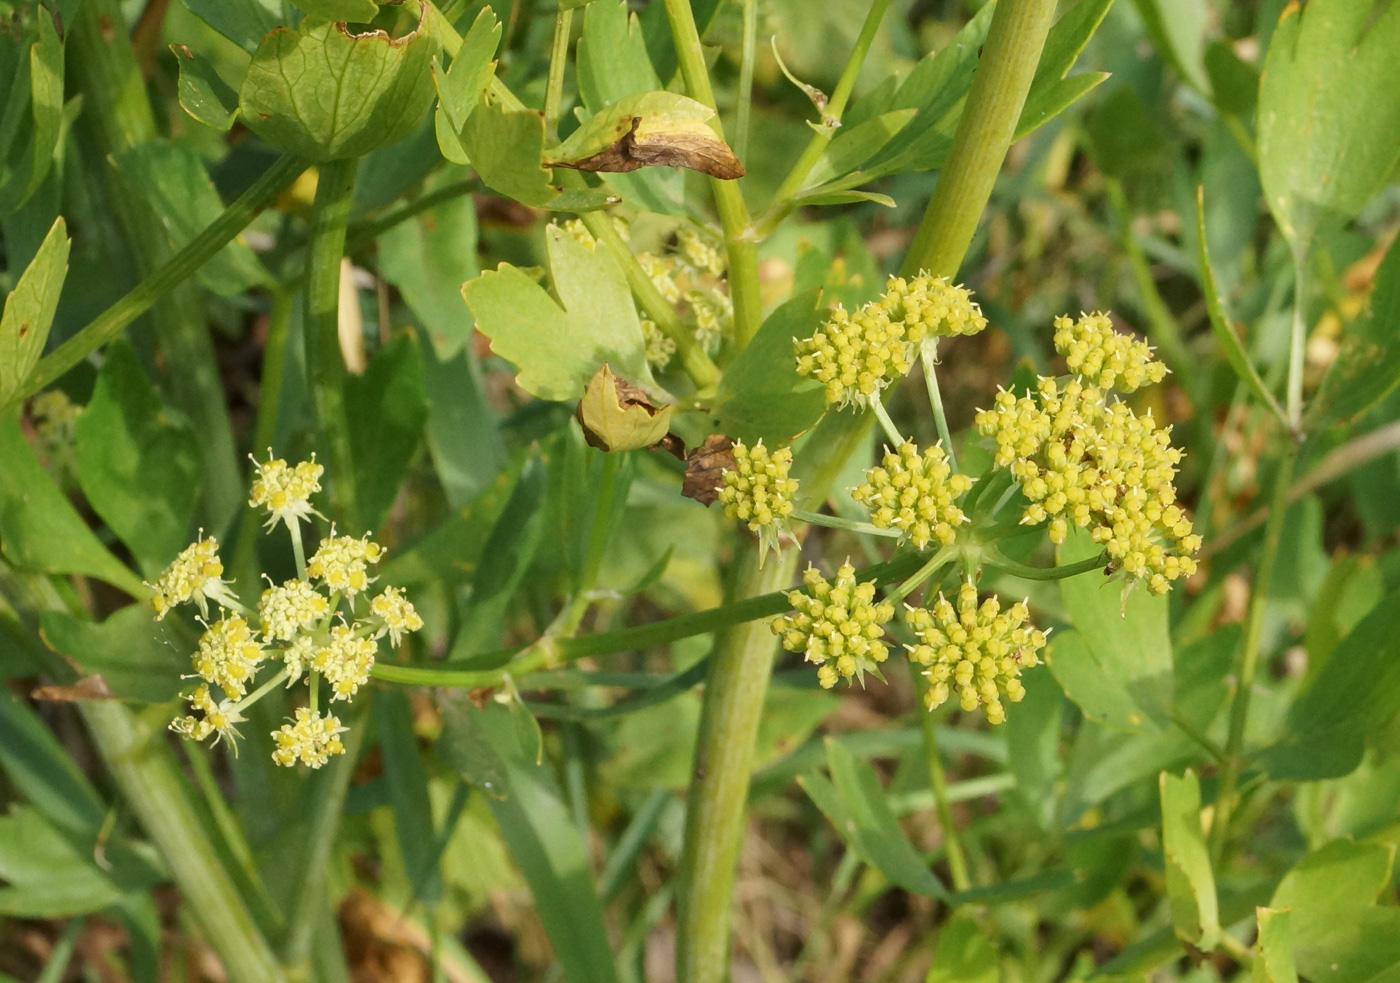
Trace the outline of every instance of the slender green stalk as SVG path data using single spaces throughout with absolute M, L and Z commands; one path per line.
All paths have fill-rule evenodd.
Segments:
M 1151 329 L 1151 337 L 1171 371 L 1177 375 L 1189 391 L 1196 377 L 1194 364 L 1182 337 L 1181 328 L 1158 289 L 1147 258 L 1132 231 L 1132 216 L 1121 184 L 1115 177 L 1105 177 L 1105 184 L 1118 226 L 1119 240 L 1128 258 L 1142 307 Z
M 358 159 L 331 161 L 322 166 L 314 200 L 305 297 L 306 313 L 304 326 L 307 364 L 318 431 L 328 450 L 331 498 L 336 516 L 356 534 L 360 531 L 354 472 L 344 393 L 345 368 L 339 341 L 339 306 L 340 280 L 346 230 Z
M 735 344 L 740 350 L 753 338 L 762 322 L 762 311 L 757 262 L 757 242 L 752 238 L 747 207 L 735 182 L 711 178 L 710 184 L 723 229 L 728 259 L 728 279 L 734 312 Z M 664 0 L 682 77 L 689 96 L 715 110 L 716 105 L 690 0 Z M 715 132 L 723 139 L 722 127 L 717 116 L 711 121 Z
M 790 517 L 794 520 L 806 522 L 816 525 L 874 536 L 897 539 L 904 534 L 900 530 L 891 528 L 879 528 L 867 522 L 795 508 Z
M 896 450 L 904 443 L 904 439 L 888 413 L 882 402 L 877 395 L 871 401 L 870 407 L 889 440 L 891 448 Z
M 678 917 L 677 980 L 681 983 L 720 983 L 728 974 L 731 903 L 757 732 L 776 649 L 774 636 L 766 623 L 752 622 L 730 628 L 717 641 L 707 680 L 692 780 L 688 791 Z M 760 568 L 756 549 L 746 548 L 737 568 L 732 595 L 746 597 L 777 590 L 791 582 L 800 551 L 792 548 Z
M 51 953 L 35 983 L 61 983 L 76 948 L 77 940 L 87 921 L 85 917 L 72 917 L 68 922 L 59 938 L 56 942 Z
M 822 113 L 823 126 L 810 139 L 803 152 L 775 193 L 765 220 L 778 210 L 785 216 L 790 210 L 791 199 L 802 189 L 803 183 L 826 149 L 839 125 L 870 47 L 891 0 L 873 0 L 859 34 L 832 95 Z
M 1298 445 L 1290 440 L 1274 480 L 1273 500 L 1262 553 L 1256 570 L 1246 625 L 1234 673 L 1236 683 L 1230 710 L 1228 735 L 1210 838 L 1212 860 L 1219 867 L 1228 845 L 1231 815 L 1236 805 L 1236 791 L 1239 775 L 1244 763 L 1243 744 L 1262 636 L 1263 623 L 1268 603 L 1287 506 L 1287 497 L 1297 459 Z
M 180 744 L 193 774 L 228 851 L 238 864 L 247 880 L 261 896 L 260 900 L 269 911 L 274 907 L 264 887 L 261 875 L 241 823 L 226 802 L 210 764 L 207 751 L 199 741 L 183 740 Z
M 556 21 L 546 86 L 544 114 L 546 139 L 552 143 L 557 141 L 557 133 L 561 107 L 564 76 L 567 64 L 568 50 L 572 26 L 573 8 L 559 10 L 556 15 Z
M 952 812 L 941 754 L 938 744 L 936 718 L 931 710 L 921 710 L 920 721 L 924 749 L 928 767 L 930 788 L 933 794 L 953 886 L 956 891 L 965 891 L 973 886 L 968 867 L 966 857 Z M 920 671 L 910 662 L 910 668 L 921 703 L 929 683 Z
M 321 910 L 326 903 L 325 892 L 327 870 L 350 779 L 356 766 L 367 720 L 370 691 L 366 690 L 360 695 L 343 741 L 345 750 L 311 779 L 316 786 L 310 799 L 314 804 L 307 828 L 306 844 L 300 855 L 302 867 L 289 916 L 290 924 L 280 950 L 290 978 L 294 980 L 310 979 L 310 957 Z
M 947 564 L 952 561 L 959 551 L 957 547 L 949 546 L 939 550 L 921 567 L 913 575 L 886 594 L 888 600 L 896 603 L 900 602 Z
M 85 146 L 92 154 L 83 165 L 97 168 L 106 180 L 108 205 L 116 216 L 136 277 L 147 279 L 170 260 L 171 248 L 161 219 L 113 163 L 122 153 L 159 136 L 138 60 L 132 46 L 119 0 L 94 0 L 78 8 L 68 42 L 68 67 L 86 104 L 77 124 Z M 166 384 L 177 406 L 189 416 L 199 433 L 203 476 L 201 522 L 219 531 L 239 510 L 239 467 L 219 371 L 200 293 L 193 284 L 172 284 L 153 299 L 150 319 L 161 349 Z
M 981 557 L 989 565 L 1004 572 L 1023 579 L 1039 581 L 1063 580 L 1102 568 L 1108 564 L 1107 553 L 1071 564 L 1049 568 L 1033 567 L 1010 560 L 993 547 L 984 544 Z
M 582 214 L 580 218 L 591 234 L 609 250 L 621 267 L 635 296 L 658 329 L 675 343 L 683 367 L 697 387 L 703 390 L 715 385 L 719 378 L 719 370 L 658 289 L 619 234 L 606 213 L 595 211 Z
M 1301 432 L 1303 409 L 1303 379 L 1307 330 L 1306 317 L 1306 286 L 1308 258 L 1306 245 L 1294 249 L 1294 298 L 1286 399 L 1286 409 L 1289 426 L 1296 432 Z
M 736 109 L 734 152 L 741 162 L 746 159 L 750 128 L 752 91 L 757 33 L 757 0 L 743 0 L 743 25 L 741 57 Z
M 21 400 L 46 387 L 104 345 L 120 337 L 124 329 L 173 288 L 185 281 L 243 230 L 264 207 L 294 182 L 306 166 L 303 162 L 284 156 L 278 160 L 210 225 L 174 256 L 72 337 L 39 361 L 10 403 L 0 411 L 0 415 L 9 411 Z
M 354 255 L 365 248 L 386 232 L 408 220 L 440 204 L 471 193 L 481 188 L 480 181 L 473 178 L 455 182 L 442 186 L 373 217 L 352 222 L 347 226 L 346 245 L 346 255 Z
M 987 38 L 947 160 L 902 269 L 907 276 L 925 270 L 936 276 L 955 276 L 975 232 L 1014 134 L 1055 10 L 1056 0 L 1000 0 L 994 13 Z
M 930 404 L 943 448 L 953 472 L 958 473 L 958 466 L 939 386 L 936 370 L 937 360 L 937 340 L 921 345 L 921 360 Z

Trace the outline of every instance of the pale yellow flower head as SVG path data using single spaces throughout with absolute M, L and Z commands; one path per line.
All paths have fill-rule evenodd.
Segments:
M 328 641 L 316 649 L 311 658 L 310 666 L 322 675 L 331 686 L 334 700 L 350 700 L 361 686 L 368 682 L 376 657 L 376 645 L 371 639 L 359 636 L 351 626 L 341 624 L 332 626 Z
M 760 440 L 751 447 L 739 442 L 733 446 L 735 468 L 724 470 L 718 496 L 727 517 L 744 522 L 750 531 L 759 535 L 761 549 L 777 548 L 784 522 L 792 513 L 799 483 L 788 475 L 792 461 L 792 451 L 786 447 L 771 452 Z
M 398 588 L 388 587 L 370 602 L 370 615 L 379 626 L 375 638 L 388 634 L 392 645 L 398 646 L 403 634 L 420 630 L 423 626 L 423 620 L 417 613 L 413 605 Z
M 197 741 L 202 741 L 211 735 L 215 736 L 215 744 L 227 739 L 236 752 L 236 741 L 239 735 L 235 725 L 246 720 L 238 711 L 235 700 L 229 699 L 214 701 L 208 683 L 201 683 L 189 698 L 191 710 L 199 712 L 200 716 L 192 714 L 174 719 L 169 726 L 169 730 Z
M 208 626 L 200 639 L 198 649 L 191 660 L 196 674 L 208 683 L 218 685 L 231 697 L 242 697 L 259 664 L 266 658 L 266 652 L 258 642 L 246 619 L 234 613 Z
M 162 620 L 174 606 L 189 601 L 196 603 L 204 617 L 208 617 L 208 600 L 226 606 L 235 606 L 237 601 L 222 576 L 224 568 L 218 554 L 218 541 L 212 537 L 200 539 L 184 549 L 151 587 L 153 591 L 151 602 L 158 620 Z
M 798 374 L 823 382 L 827 403 L 843 407 L 853 405 L 864 408 L 880 398 L 880 393 L 894 381 L 908 374 L 912 366 L 914 351 L 904 332 L 902 323 L 892 320 L 884 306 L 871 303 L 853 313 L 839 306 L 832 311 L 824 325 L 811 338 L 795 340 L 794 345 Z
M 911 278 L 891 277 L 887 282 L 886 291 L 880 302 L 892 320 L 902 324 L 905 337 L 911 344 L 918 345 L 928 339 L 973 334 L 985 329 L 988 322 L 969 290 L 953 283 L 947 278 L 935 278 L 924 271 Z
M 1143 341 L 1116 331 L 1109 315 L 1101 313 L 1083 314 L 1075 321 L 1066 315 L 1055 319 L 1054 347 L 1064 355 L 1070 372 L 1081 375 L 1100 388 L 1129 393 L 1146 384 L 1162 382 L 1167 370 L 1162 363 L 1154 359 L 1152 349 Z
M 805 591 L 795 590 L 787 594 L 794 613 L 774 619 L 770 626 L 788 651 L 803 653 L 806 660 L 818 666 L 818 679 L 821 686 L 831 688 L 841 679 L 859 679 L 863 684 L 865 672 L 878 672 L 878 666 L 888 658 L 888 648 L 883 641 L 885 624 L 894 616 L 893 603 L 875 600 L 875 582 L 857 582 L 854 569 L 848 561 L 839 568 L 835 581 L 829 581 L 814 567 L 809 567 L 804 574 Z
M 972 481 L 966 475 L 954 474 L 941 445 L 935 444 L 921 454 L 915 444 L 907 440 L 895 451 L 887 450 L 880 465 L 867 470 L 865 483 L 852 490 L 852 498 L 870 511 L 872 524 L 881 529 L 895 528 L 903 534 L 902 538 L 921 550 L 932 541 L 949 546 L 954 540 L 956 526 L 966 521 L 966 516 L 955 503 L 956 498 L 971 488 Z
M 344 753 L 345 749 L 339 735 L 349 729 L 342 726 L 338 718 L 330 714 L 322 715 L 312 712 L 309 708 L 301 707 L 296 710 L 296 719 L 271 733 L 277 746 L 272 753 L 273 761 L 281 766 L 291 767 L 300 762 L 316 770 L 326 764 L 331 757 Z
M 309 577 L 321 580 L 329 590 L 352 596 L 367 589 L 371 580 L 367 573 L 367 565 L 379 562 L 384 553 L 383 549 L 371 540 L 367 534 L 362 538 L 334 535 L 322 540 L 317 551 L 307 563 L 306 573 Z
M 267 640 L 290 641 L 299 633 L 314 626 L 329 613 L 330 604 L 328 599 L 304 580 L 290 580 L 279 586 L 272 586 L 263 591 L 258 606 L 262 633 Z
M 268 529 L 281 520 L 291 531 L 297 522 L 318 514 L 310 504 L 310 496 L 321 490 L 319 479 L 325 469 L 313 459 L 291 466 L 283 459 L 272 457 L 269 449 L 269 459 L 265 462 L 254 461 L 256 473 L 250 492 L 249 506 L 264 507 L 269 511 Z
M 981 706 L 991 724 L 1001 724 L 1006 717 L 1002 697 L 1018 703 L 1026 693 L 1019 677 L 1022 670 L 1039 662 L 1037 653 L 1045 646 L 1046 634 L 1028 623 L 1029 611 L 1025 602 L 1019 602 L 1004 611 L 995 595 L 979 604 L 975 584 L 965 582 L 959 589 L 956 608 L 941 593 L 932 608 L 908 608 L 908 623 L 919 643 L 908 647 L 910 660 L 926 668 L 924 674 L 931 682 L 924 701 L 930 710 L 944 703 L 956 689 L 962 709 L 969 712 Z

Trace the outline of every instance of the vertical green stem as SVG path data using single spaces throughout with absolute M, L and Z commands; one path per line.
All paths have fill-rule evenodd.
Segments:
M 555 30 L 547 79 L 544 114 L 546 139 L 552 144 L 556 141 L 569 43 L 572 26 L 573 8 L 557 11 Z
M 937 358 L 937 341 L 925 341 L 921 348 L 921 359 L 928 395 L 936 426 L 945 453 L 954 473 L 959 470 L 939 386 L 936 370 Z
M 923 696 L 929 686 L 918 669 L 912 662 L 910 667 L 920 699 L 919 713 L 925 754 L 928 764 L 930 787 L 933 793 L 953 885 L 956 891 L 964 891 L 972 887 L 966 857 L 951 809 L 943 765 L 937 738 L 936 715 L 923 706 Z
M 734 145 L 734 152 L 741 162 L 747 158 L 747 153 L 752 105 L 751 104 L 757 31 L 757 0 L 743 0 L 743 28 L 740 71 L 737 96 Z
M 1284 523 L 1288 509 L 1288 496 L 1296 464 L 1298 445 L 1290 438 L 1275 477 L 1270 514 L 1266 527 L 1264 546 L 1256 572 L 1245 631 L 1234 673 L 1236 682 L 1230 713 L 1228 737 L 1210 838 L 1212 860 L 1218 865 L 1223 858 L 1228 845 L 1230 820 L 1236 805 L 1236 792 L 1239 775 L 1243 765 L 1243 743 L 1258 660 L 1262 631 Z
M 955 276 L 979 222 L 1012 139 L 1054 15 L 1056 0 L 999 0 L 950 153 L 902 269 L 907 276 L 925 270 L 936 276 Z
M 336 516 L 355 534 L 360 534 L 354 472 L 344 393 L 345 370 L 339 343 L 339 289 L 346 230 L 358 159 L 331 161 L 321 167 L 313 209 L 311 236 L 308 253 L 305 330 L 306 358 L 317 426 L 328 451 L 331 498 Z
M 172 257 L 166 232 L 158 215 L 128 187 L 110 159 L 135 146 L 158 137 L 155 120 L 119 0 L 94 0 L 79 7 L 68 42 L 70 71 L 86 103 L 79 122 L 87 143 L 97 152 L 90 165 L 102 169 L 108 188 L 108 199 L 115 212 L 138 277 L 148 278 Z M 200 434 L 203 477 L 202 521 L 212 529 L 221 530 L 239 510 L 242 484 L 222 384 L 199 291 L 193 284 L 173 285 L 153 302 L 151 317 L 163 354 L 167 380 L 174 401 L 193 421 Z
M 680 892 L 677 973 L 678 983 L 721 983 L 728 975 L 731 903 L 758 727 L 777 646 L 767 620 L 761 620 L 730 627 L 717 640 L 707 680 L 692 779 L 688 794 Z M 731 598 L 751 597 L 790 585 L 800 551 L 792 547 L 760 568 L 753 545 L 746 542 L 730 593 Z
M 1303 408 L 1303 378 L 1307 329 L 1306 320 L 1306 280 L 1308 259 L 1306 245 L 1294 249 L 1295 286 L 1286 400 L 1286 409 L 1289 426 L 1296 432 L 1301 428 Z
M 734 311 L 735 344 L 741 350 L 753 337 L 762 323 L 762 311 L 757 262 L 757 244 L 751 234 L 749 214 L 737 184 L 732 181 L 711 178 L 710 184 L 723 229 L 728 260 L 728 279 Z M 716 105 L 690 0 L 664 0 L 683 79 L 689 96 L 713 109 Z M 722 127 L 717 116 L 712 122 L 715 132 L 723 138 Z

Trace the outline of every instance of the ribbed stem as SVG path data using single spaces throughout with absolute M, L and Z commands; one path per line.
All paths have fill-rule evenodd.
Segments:
M 309 374 L 317 427 L 328 453 L 330 494 L 335 514 L 353 535 L 360 533 L 353 461 L 346 412 L 344 391 L 345 369 L 339 342 L 339 291 L 347 224 L 358 159 L 327 162 L 321 167 L 314 203 L 307 269 L 305 335 L 307 370 Z
M 965 854 L 952 812 L 940 750 L 938 745 L 936 719 L 932 711 L 923 708 L 922 699 L 929 686 L 920 671 L 911 662 L 910 669 L 915 678 L 915 687 L 920 696 L 921 707 L 915 712 L 919 713 L 925 754 L 929 773 L 930 787 L 933 794 L 953 886 L 958 891 L 968 890 L 972 885 Z

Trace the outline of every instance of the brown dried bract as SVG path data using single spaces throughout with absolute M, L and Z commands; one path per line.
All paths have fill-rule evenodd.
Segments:
M 94 674 L 80 679 L 72 685 L 45 685 L 34 688 L 30 694 L 32 699 L 54 702 L 71 702 L 89 700 L 114 699 L 115 695 L 101 674 Z
M 577 161 L 549 161 L 550 165 L 592 172 L 620 173 L 633 171 L 645 166 L 674 166 L 692 169 L 723 180 L 733 180 L 745 176 L 745 168 L 728 146 L 712 133 L 686 130 L 675 130 L 639 136 L 638 131 L 643 117 L 635 116 L 629 131 L 605 150 Z
M 722 473 L 726 470 L 735 470 L 736 463 L 732 448 L 735 441 L 722 434 L 714 434 L 707 437 L 700 447 L 696 448 L 689 456 L 683 483 L 682 494 L 707 506 L 718 498 L 718 490 L 722 482 Z

